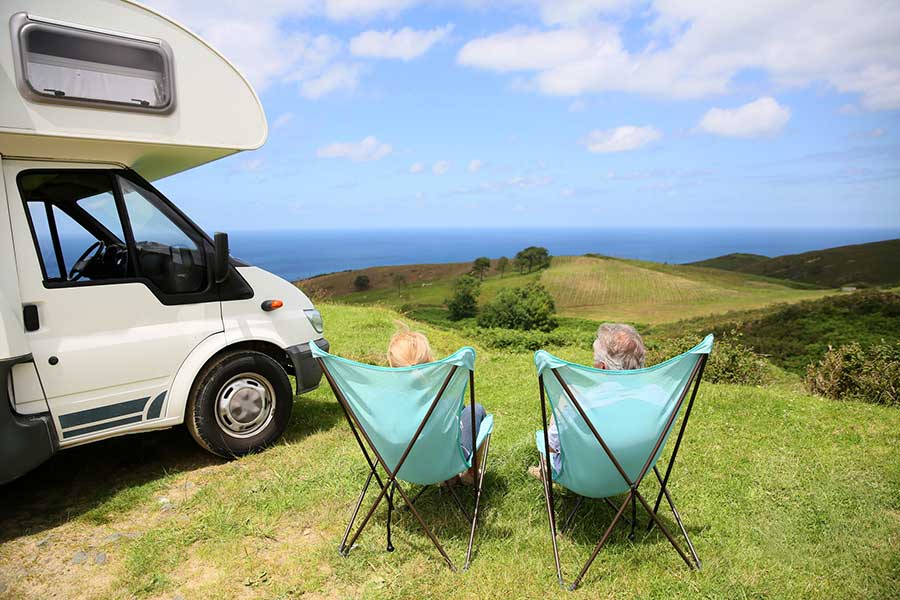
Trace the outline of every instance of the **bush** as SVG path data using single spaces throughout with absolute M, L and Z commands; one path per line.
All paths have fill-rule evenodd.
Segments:
M 453 289 L 454 292 L 453 297 L 446 301 L 447 306 L 449 310 L 449 317 L 451 321 L 457 321 L 461 319 L 474 316 L 477 312 L 477 297 L 480 293 L 480 282 L 470 275 L 462 275 L 454 282 Z
M 855 399 L 879 404 L 900 405 L 900 342 L 893 344 L 882 342 L 864 348 L 857 342 L 829 349 L 821 360 L 808 366 L 805 381 L 808 391 L 833 399 Z
M 771 377 L 771 366 L 767 360 L 739 342 L 730 340 L 717 340 L 704 371 L 703 381 L 714 383 L 723 383 L 747 385 L 763 385 L 769 382 Z M 650 366 L 667 360 L 688 350 L 698 343 L 698 339 L 694 337 L 682 337 L 650 342 L 647 349 L 646 365 Z
M 370 280 L 368 276 L 364 275 L 360 275 L 355 278 L 353 283 L 354 287 L 357 291 L 364 291 L 370 289 Z
M 546 289 L 538 283 L 531 283 L 524 287 L 518 288 L 502 288 L 494 298 L 482 311 L 477 320 L 478 326 L 486 328 L 500 328 L 526 330 L 538 330 L 546 332 L 555 328 L 558 324 L 553 317 L 555 310 L 555 305 L 552 297 Z

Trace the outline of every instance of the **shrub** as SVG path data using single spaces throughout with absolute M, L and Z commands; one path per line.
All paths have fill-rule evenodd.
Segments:
M 712 383 L 725 383 L 747 385 L 763 385 L 769 382 L 771 375 L 771 366 L 766 359 L 733 339 L 717 340 L 704 371 L 703 380 Z M 688 350 L 699 341 L 694 337 L 684 337 L 648 342 L 646 365 L 651 366 L 678 355 Z
M 477 297 L 480 293 L 480 282 L 470 275 L 462 275 L 453 283 L 453 296 L 446 303 L 449 310 L 449 317 L 451 321 L 457 321 L 461 319 L 474 316 L 477 312 Z
M 829 349 L 821 360 L 808 366 L 805 381 L 808 391 L 833 399 L 855 399 L 879 404 L 900 405 L 900 342 L 892 344 L 883 341 L 865 348 L 856 342 Z
M 482 311 L 478 318 L 477 322 L 480 327 L 549 331 L 555 328 L 557 324 L 553 316 L 555 312 L 555 305 L 552 297 L 546 289 L 538 283 L 532 283 L 520 288 L 505 288 L 500 290 L 494 298 Z
M 357 291 L 364 291 L 370 288 L 370 280 L 368 276 L 364 275 L 360 275 L 355 278 L 353 283 L 354 287 Z

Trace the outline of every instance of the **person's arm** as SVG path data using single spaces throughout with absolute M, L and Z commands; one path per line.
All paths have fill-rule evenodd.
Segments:
M 548 437 L 550 449 L 551 453 L 558 453 L 560 445 L 559 444 L 559 439 L 557 427 L 552 415 L 548 429 Z

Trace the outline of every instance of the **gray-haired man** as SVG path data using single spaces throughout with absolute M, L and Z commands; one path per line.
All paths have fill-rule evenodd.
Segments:
M 595 368 L 607 370 L 630 370 L 643 368 L 646 351 L 642 338 L 635 328 L 627 324 L 615 323 L 605 323 L 599 326 L 596 339 L 593 344 L 593 364 Z M 559 471 L 561 466 L 560 448 L 558 432 L 555 421 L 552 417 L 548 429 L 548 434 L 551 457 L 551 464 L 554 471 Z M 542 477 L 539 466 L 533 466 L 528 469 L 530 474 L 538 478 Z

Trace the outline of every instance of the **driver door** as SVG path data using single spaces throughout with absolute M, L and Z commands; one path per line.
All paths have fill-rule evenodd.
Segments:
M 167 416 L 169 384 L 185 358 L 204 338 L 223 330 L 218 296 L 207 272 L 205 239 L 191 225 L 180 220 L 155 193 L 121 177 L 107 166 L 86 167 L 82 165 L 3 160 L 22 303 L 38 316 L 26 333 L 62 447 L 131 430 L 158 427 Z M 177 405 L 170 414 L 181 415 Z

